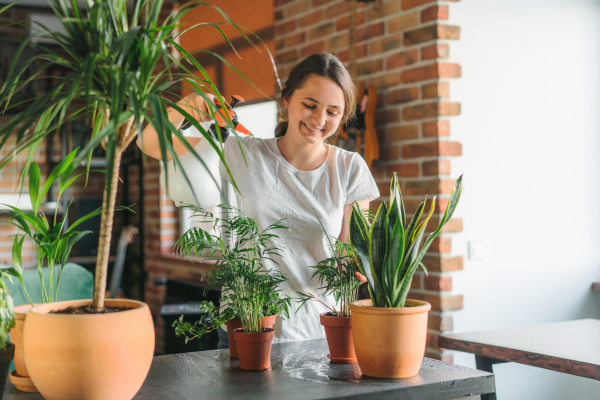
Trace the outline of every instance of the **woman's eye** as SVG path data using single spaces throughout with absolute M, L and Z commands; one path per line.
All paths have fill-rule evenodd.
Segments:
M 303 103 L 304 106 L 309 109 L 313 110 L 317 107 L 315 106 L 310 106 L 306 104 Z
M 329 115 L 333 116 L 337 116 L 339 113 L 328 112 L 329 114 Z

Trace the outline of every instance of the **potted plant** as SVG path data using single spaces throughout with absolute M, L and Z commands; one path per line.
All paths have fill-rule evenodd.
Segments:
M 207 275 L 208 287 L 218 286 L 222 288 L 221 306 L 219 311 L 212 303 L 204 303 L 200 306 L 209 316 L 193 324 L 183 323 L 183 316 L 173 324 L 177 334 L 186 336 L 186 341 L 217 328 L 234 317 L 238 317 L 241 325 L 238 329 L 232 324 L 228 325 L 230 353 L 236 349 L 242 369 L 261 370 L 269 367 L 271 345 L 274 335 L 272 326 L 278 313 L 283 318 L 289 317 L 290 298 L 282 294 L 279 286 L 288 279 L 281 272 L 266 270 L 262 262 L 279 253 L 282 249 L 271 245 L 270 240 L 277 237 L 274 231 L 278 229 L 288 229 L 279 221 L 262 230 L 255 221 L 249 218 L 236 208 L 228 205 L 218 206 L 222 211 L 222 218 L 217 218 L 211 213 L 198 207 L 188 204 L 183 207 L 194 211 L 194 216 L 199 217 L 205 222 L 213 222 L 211 231 L 196 227 L 191 228 L 176 243 L 174 251 L 181 256 L 195 257 L 216 261 Z
M 68 215 L 68 206 L 61 219 L 57 219 L 59 207 L 55 207 L 53 218 L 44 214 L 42 203 L 51 187 L 56 184 L 58 190 L 56 204 L 60 204 L 60 198 L 70 185 L 85 172 L 72 176 L 78 166 L 73 162 L 77 151 L 73 151 L 64 158 L 48 176 L 42 185 L 39 165 L 35 162 L 31 163 L 29 170 L 29 195 L 31 203 L 31 213 L 9 205 L 9 210 L 5 211 L 11 218 L 6 223 L 16 226 L 22 235 L 15 235 L 12 248 L 13 267 L 5 272 L 17 278 L 30 304 L 15 306 L 16 323 L 11 332 L 11 340 L 15 347 L 14 358 L 16 373 L 10 375 L 11 382 L 20 390 L 29 392 L 36 391 L 27 371 L 23 347 L 23 331 L 27 313 L 35 305 L 24 283 L 22 259 L 22 249 L 25 239 L 31 242 L 40 281 L 40 294 L 34 297 L 41 303 L 49 303 L 57 301 L 61 275 L 73 246 L 90 231 L 79 232 L 74 229 L 88 219 L 100 214 L 100 209 L 82 217 L 65 228 Z
M 350 222 L 350 243 L 361 272 L 367 279 L 371 299 L 351 303 L 353 336 L 357 359 L 362 372 L 368 376 L 384 378 L 404 378 L 417 375 L 424 356 L 426 340 L 427 318 L 431 305 L 423 301 L 406 299 L 413 275 L 420 266 L 427 272 L 422 260 L 433 240 L 452 216 L 460 199 L 462 187 L 462 174 L 455 183 L 447 207 L 438 227 L 430 234 L 421 246 L 426 226 L 434 211 L 435 201 L 434 196 L 428 215 L 420 222 L 425 206 L 425 200 L 419 205 L 411 222 L 407 224 L 405 211 L 397 177 L 395 173 L 391 182 L 390 207 L 383 203 L 371 222 L 355 202 Z
M 0 102 L 5 110 L 18 105 L 10 105 L 12 95 L 37 76 L 22 78 L 22 74 L 31 65 L 36 66 L 37 74 L 43 74 L 49 66 L 62 69 L 62 73 L 52 77 L 53 87 L 44 94 L 17 106 L 25 108 L 0 128 L 0 146 L 4 147 L 12 135 L 17 143 L 0 162 L 0 169 L 22 150 L 29 148 L 30 154 L 50 134 L 71 120 L 85 118 L 93 127 L 90 140 L 74 159 L 77 164 L 91 158 L 92 151 L 101 144 L 106 150 L 106 179 L 104 189 L 93 300 L 49 303 L 31 308 L 24 329 L 24 348 L 28 371 L 43 397 L 85 400 L 92 392 L 97 399 L 130 399 L 139 390 L 150 368 L 154 350 L 154 328 L 150 311 L 146 304 L 132 300 L 105 300 L 106 280 L 120 166 L 122 154 L 142 130 L 144 122 L 152 124 L 158 135 L 164 163 L 171 157 L 180 169 L 181 165 L 173 147 L 173 137 L 177 137 L 196 158 L 201 159 L 192 146 L 169 121 L 166 106 L 174 107 L 194 126 L 213 147 L 226 166 L 219 139 L 215 139 L 185 110 L 170 99 L 179 96 L 180 85 L 184 84 L 209 101 L 205 91 L 212 90 L 222 105 L 226 103 L 207 73 L 194 57 L 177 43 L 181 18 L 192 9 L 199 6 L 214 7 L 249 43 L 253 43 L 218 7 L 203 1 L 189 2 L 175 8 L 166 18 L 162 18 L 163 1 L 90 0 L 84 3 L 65 0 L 47 0 L 65 32 L 57 33 L 42 26 L 22 44 L 8 71 L 8 77 L 0 89 Z M 28 45 L 37 47 L 33 59 L 21 60 L 21 53 Z M 217 107 L 207 100 L 209 117 L 214 119 Z M 218 24 L 204 23 L 189 28 L 211 26 L 222 32 Z M 190 66 L 200 71 L 202 78 L 196 78 Z M 31 41 L 35 37 L 42 37 L 43 41 Z M 228 116 L 228 125 L 234 129 Z
M 15 317 L 13 307 L 13 302 L 8 289 L 3 279 L 8 279 L 12 281 L 10 277 L 2 270 L 0 270 L 0 400 L 2 400 L 10 364 L 14 356 L 15 348 L 14 344 L 7 342 L 9 333 L 14 326 L 15 322 Z
M 298 312 L 307 301 L 318 301 L 331 311 L 320 314 L 320 322 L 324 327 L 330 352 L 327 357 L 333 362 L 346 363 L 357 363 L 352 336 L 352 330 L 350 304 L 356 301 L 359 287 L 364 278 L 359 272 L 359 268 L 352 254 L 352 250 L 350 245 L 328 235 L 318 216 L 317 216 L 333 252 L 333 256 L 323 260 L 316 266 L 310 267 L 316 269 L 310 280 L 318 277 L 320 289 L 324 290 L 324 295 L 333 295 L 336 304 L 328 305 L 311 293 L 297 292 L 301 297 L 299 301 L 300 306 L 296 312 Z

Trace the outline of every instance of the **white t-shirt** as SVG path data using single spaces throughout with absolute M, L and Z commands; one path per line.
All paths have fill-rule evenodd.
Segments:
M 277 139 L 240 138 L 248 149 L 255 162 L 249 159 L 246 167 L 238 142 L 232 136 L 224 145 L 225 159 L 241 194 L 236 193 L 239 208 L 249 217 L 257 221 L 261 230 L 281 219 L 291 229 L 273 231 L 280 237 L 274 244 L 284 247 L 281 258 L 276 259 L 279 265 L 267 260 L 264 265 L 268 269 L 276 269 L 286 274 L 289 280 L 282 287 L 283 291 L 292 298 L 291 318 L 283 321 L 279 317 L 275 326 L 275 342 L 316 339 L 324 337 L 324 330 L 320 325 L 319 314 L 328 310 L 316 301 L 310 301 L 296 314 L 298 303 L 294 300 L 299 298 L 297 291 L 313 293 L 330 306 L 336 305 L 333 296 L 325 298 L 319 289 L 318 278 L 310 279 L 316 269 L 308 267 L 315 266 L 322 260 L 333 255 L 315 213 L 317 213 L 329 235 L 337 238 L 341 232 L 345 205 L 358 201 L 379 197 L 379 191 L 366 163 L 359 154 L 330 145 L 326 161 L 317 169 L 309 171 L 298 170 L 285 160 L 277 145 Z M 221 162 L 220 175 L 229 181 L 229 176 Z

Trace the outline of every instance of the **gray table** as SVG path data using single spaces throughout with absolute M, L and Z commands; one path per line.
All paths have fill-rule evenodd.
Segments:
M 328 350 L 326 340 L 314 340 L 273 345 L 271 360 L 272 368 L 267 371 L 244 371 L 239 368 L 239 361 L 229 358 L 229 350 L 216 350 L 155 357 L 147 379 L 135 399 L 140 400 L 231 399 L 290 400 L 352 398 L 364 400 L 371 399 L 436 400 L 449 399 L 495 392 L 495 382 L 493 374 L 425 358 L 421 371 L 417 376 L 405 379 L 379 379 L 363 376 L 357 364 L 332 364 L 326 356 Z M 36 400 L 41 399 L 41 395 L 16 392 L 15 387 L 8 383 L 4 399 Z

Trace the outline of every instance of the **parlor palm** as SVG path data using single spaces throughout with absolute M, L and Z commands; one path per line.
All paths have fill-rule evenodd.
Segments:
M 55 86 L 44 95 L 26 102 L 26 109 L 19 113 L 0 129 L 0 148 L 4 148 L 12 134 L 17 136 L 16 148 L 0 161 L 0 168 L 6 165 L 15 153 L 29 149 L 28 165 L 34 150 L 44 138 L 65 123 L 76 118 L 85 118 L 94 127 L 90 141 L 78 154 L 75 162 L 89 161 L 93 150 L 101 144 L 106 150 L 106 180 L 104 190 L 96 269 L 93 307 L 98 311 L 103 308 L 107 269 L 121 158 L 124 151 L 138 135 L 145 121 L 152 125 L 158 133 L 162 158 L 165 162 L 171 156 L 177 167 L 181 167 L 173 148 L 173 135 L 182 140 L 182 135 L 168 120 L 166 106 L 173 107 L 188 119 L 208 140 L 226 166 L 219 137 L 214 138 L 202 128 L 192 116 L 173 101 L 182 85 L 192 89 L 208 101 L 205 92 L 211 91 L 224 103 L 226 103 L 204 69 L 189 52 L 177 44 L 181 18 L 192 9 L 198 7 L 213 7 L 248 40 L 247 36 L 219 9 L 205 1 L 193 1 L 180 5 L 165 19 L 161 21 L 162 0 L 88 0 L 84 6 L 69 0 L 47 0 L 55 15 L 59 18 L 66 33 L 53 32 L 42 26 L 33 36 L 40 36 L 55 42 L 52 46 L 25 41 L 19 51 L 29 45 L 37 47 L 37 55 L 28 60 L 15 60 L 10 68 L 8 78 L 0 90 L 0 104 L 9 110 L 22 104 L 11 104 L 11 96 L 32 80 L 40 77 L 48 66 L 58 66 L 68 73 L 53 77 Z M 23 73 L 34 64 L 38 73 L 26 79 Z M 187 141 L 181 140 L 190 152 L 203 162 Z M 204 23 L 193 27 L 211 26 L 223 33 L 218 24 Z M 214 116 L 217 108 L 208 100 L 210 115 Z M 199 70 L 202 78 L 195 77 L 191 67 Z M 235 70 L 226 60 L 216 54 L 214 55 Z

